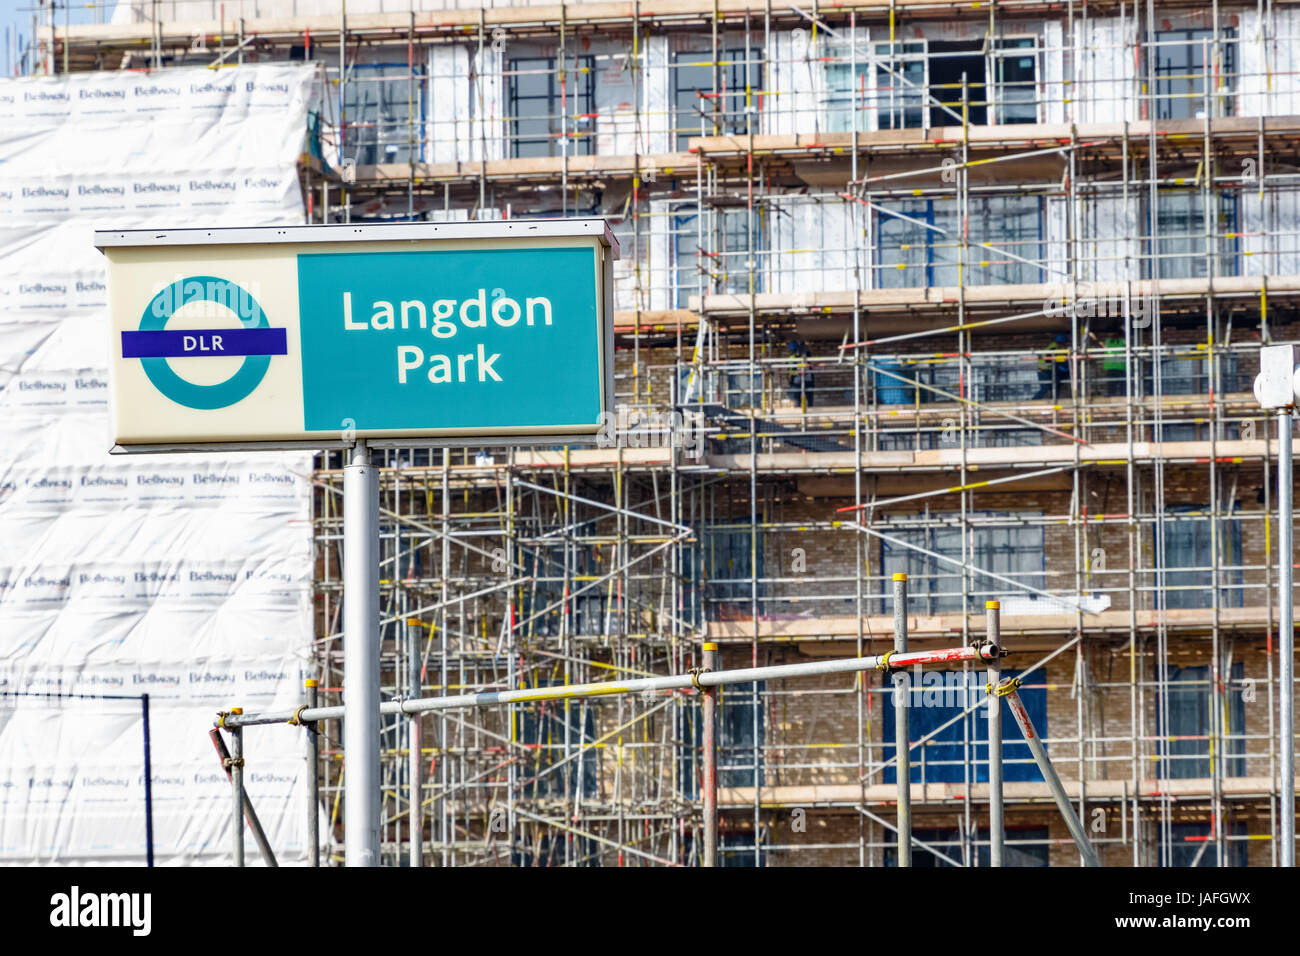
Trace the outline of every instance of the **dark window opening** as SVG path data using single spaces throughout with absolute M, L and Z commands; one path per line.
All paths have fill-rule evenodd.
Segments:
M 1168 761 L 1161 761 L 1161 777 L 1169 779 L 1207 778 L 1211 776 L 1211 760 L 1222 759 L 1224 776 L 1245 776 L 1245 703 L 1242 689 L 1245 667 L 1239 662 L 1234 664 L 1223 698 L 1223 732 L 1225 753 L 1211 755 L 1210 747 L 1212 690 L 1210 686 L 1210 667 L 1169 667 L 1168 719 L 1169 727 L 1167 746 Z M 1158 709 L 1158 723 L 1164 723 L 1164 706 Z
M 1004 839 L 1004 865 L 1010 867 L 1048 867 L 1050 846 L 1048 827 L 1006 827 Z M 953 866 L 934 851 L 960 863 L 963 859 L 960 830 L 953 828 L 922 828 L 913 830 L 914 839 L 935 848 L 931 850 L 912 845 L 912 867 L 917 868 L 937 868 Z M 978 829 L 975 851 L 977 866 L 988 867 L 991 863 L 988 829 Z M 886 848 L 884 852 L 884 866 L 897 867 L 897 852 L 895 848 Z
M 929 79 L 930 95 L 939 103 L 930 102 L 930 126 L 960 126 L 963 106 L 962 81 L 965 75 L 968 122 L 972 125 L 983 125 L 987 123 L 986 64 L 982 41 L 932 41 L 929 45 Z

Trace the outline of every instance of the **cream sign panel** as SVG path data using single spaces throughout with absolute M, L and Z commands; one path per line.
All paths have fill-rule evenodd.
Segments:
M 611 267 L 618 247 L 601 219 L 510 223 L 311 227 L 96 234 L 108 260 L 113 440 L 120 447 L 258 442 L 307 442 L 359 438 L 492 437 L 594 434 L 612 403 Z

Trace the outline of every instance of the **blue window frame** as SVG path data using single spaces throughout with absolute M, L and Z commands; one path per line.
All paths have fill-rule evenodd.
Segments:
M 750 787 L 755 785 L 755 753 L 757 757 L 758 786 L 764 783 L 764 756 L 761 748 L 765 735 L 764 682 L 757 682 L 757 738 L 755 738 L 755 684 L 726 685 L 720 693 L 718 755 L 719 785 L 723 787 Z M 699 709 L 692 707 L 681 712 L 684 747 L 680 755 L 680 783 L 683 794 L 692 799 L 698 798 L 702 769 L 701 755 L 702 729 Z M 759 749 L 755 751 L 754 740 L 759 741 Z
M 967 557 L 971 566 L 994 572 L 1039 589 L 1044 587 L 1044 539 L 1042 527 L 1027 524 L 989 525 L 976 524 L 970 535 L 972 550 Z M 881 541 L 881 566 L 886 581 L 897 571 L 909 574 L 908 608 L 910 613 L 932 614 L 962 610 L 962 569 L 956 565 L 941 561 L 910 548 Z M 888 535 L 956 561 L 962 561 L 962 532 L 960 527 L 953 525 L 922 528 L 884 528 Z M 1025 594 L 1020 590 L 984 575 L 972 574 L 978 601 Z M 975 520 L 1004 517 L 995 512 L 973 512 L 969 515 Z M 1022 512 L 1021 517 L 1035 513 Z
M 765 846 L 767 839 L 766 831 L 760 831 L 758 851 L 756 856 L 753 835 L 743 831 L 730 831 L 719 833 L 719 861 L 721 866 L 726 867 L 749 868 L 766 866 L 768 852 Z
M 875 215 L 875 284 L 879 288 L 958 285 L 959 208 L 953 199 L 923 199 L 889 204 Z M 1033 263 L 1042 262 L 1043 210 L 1039 196 L 978 196 L 969 198 L 972 242 L 988 242 L 996 248 L 980 250 L 979 256 L 987 265 L 968 260 L 964 276 L 966 285 L 999 284 L 1027 284 L 1045 281 L 1046 271 Z
M 911 749 L 911 782 L 964 782 L 965 720 L 972 724 L 971 743 L 973 782 L 987 782 L 988 723 L 983 706 L 946 728 L 925 745 Z M 909 737 L 914 742 L 947 722 L 985 695 L 983 669 L 972 669 L 968 685 L 963 685 L 963 671 L 924 670 L 921 685 L 911 687 L 912 704 L 909 708 Z M 1002 723 L 1004 747 L 1004 779 L 1008 781 L 1041 781 L 1042 777 L 1014 718 L 1004 709 Z M 1019 693 L 1040 737 L 1048 735 L 1046 690 L 1041 687 L 1025 686 Z M 892 687 L 883 690 L 883 723 L 884 759 L 888 761 L 895 756 L 894 738 L 895 710 Z M 898 777 L 893 765 L 883 771 L 884 783 L 895 783 Z M 1019 672 L 1003 671 L 1005 677 L 1017 676 Z
M 1239 206 L 1237 194 L 1225 191 L 1212 193 L 1210 200 L 1212 221 L 1207 249 L 1205 202 L 1203 193 L 1197 188 L 1161 189 L 1157 195 L 1157 239 L 1147 241 L 1148 249 L 1154 249 L 1155 278 L 1205 277 L 1212 266 L 1215 275 L 1229 276 L 1238 274 L 1239 260 L 1238 226 Z
M 697 295 L 701 286 L 701 269 L 705 272 L 702 287 L 705 293 L 749 293 L 749 259 L 754 259 L 754 292 L 763 291 L 763 269 L 766 261 L 763 254 L 763 216 L 756 210 L 753 217 L 753 231 L 749 234 L 749 211 L 744 208 L 718 208 L 705 223 L 706 256 L 699 253 L 698 216 L 693 212 L 673 216 L 675 306 L 679 308 L 688 307 L 690 296 Z
M 1220 866 L 1217 845 L 1212 836 L 1209 824 L 1196 823 L 1171 824 L 1168 863 L 1172 867 L 1196 867 L 1211 868 Z M 1248 843 L 1240 840 L 1233 840 L 1226 843 L 1224 865 L 1232 867 L 1244 867 L 1248 865 Z M 1243 822 L 1234 822 L 1226 825 L 1226 834 L 1233 836 L 1244 836 L 1247 828 Z M 1158 832 L 1161 850 L 1165 849 L 1163 832 Z
M 579 762 L 582 764 L 582 793 L 584 797 L 595 797 L 597 790 L 599 748 L 591 748 L 580 758 L 575 757 L 558 770 L 546 772 L 565 760 L 565 701 L 546 701 L 535 704 L 525 704 L 520 707 L 519 741 L 534 756 L 521 766 L 522 790 L 525 798 L 563 795 L 568 787 L 571 794 L 577 791 Z M 573 753 L 583 744 L 593 743 L 596 739 L 593 707 L 582 705 L 582 701 L 568 701 L 569 740 Z M 537 686 L 549 686 L 549 682 L 542 682 Z
M 1168 734 L 1161 730 L 1159 736 L 1169 738 L 1165 745 L 1169 760 L 1159 762 L 1161 778 L 1171 779 L 1208 778 L 1211 774 L 1211 759 L 1209 746 L 1211 694 L 1209 666 L 1170 667 L 1168 702 Z M 1244 673 L 1243 663 L 1234 663 L 1225 698 L 1223 771 L 1226 776 L 1245 776 L 1245 742 L 1241 735 L 1245 733 L 1245 701 L 1240 691 Z M 1159 706 L 1157 710 L 1157 726 L 1163 724 L 1165 707 Z
M 1180 514 L 1202 510 L 1201 506 L 1170 507 L 1169 512 L 1176 520 L 1165 521 L 1163 533 L 1164 579 L 1165 590 L 1156 592 L 1157 604 L 1169 609 L 1208 608 L 1214 604 L 1212 518 L 1176 518 Z M 1242 602 L 1242 540 L 1240 519 L 1227 519 L 1218 521 L 1220 561 L 1218 605 L 1223 606 L 1240 606 Z

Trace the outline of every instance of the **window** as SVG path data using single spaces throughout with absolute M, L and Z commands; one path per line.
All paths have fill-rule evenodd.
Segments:
M 526 560 L 534 577 L 534 586 L 523 591 L 520 607 L 521 618 L 526 619 L 548 608 L 553 608 L 532 622 L 537 634 L 551 636 L 560 634 L 563 626 L 563 589 L 565 550 L 562 545 L 536 549 Z M 594 588 L 568 599 L 569 633 L 577 635 L 602 635 L 605 631 L 606 599 L 600 588 Z M 594 549 L 581 546 L 582 532 L 591 533 L 594 529 L 589 525 L 577 531 L 578 545 L 568 555 L 576 575 L 593 578 L 603 573 Z
M 1216 275 L 1235 275 L 1237 271 L 1237 238 L 1238 205 L 1236 194 L 1217 192 L 1211 200 L 1213 221 L 1207 239 L 1205 209 L 1202 191 L 1194 188 L 1160 190 L 1157 197 L 1157 212 L 1155 252 L 1156 258 L 1156 278 L 1177 278 L 1200 277 L 1207 275 L 1207 260 Z
M 866 109 L 868 68 L 864 62 L 865 50 L 859 52 L 855 70 L 851 52 L 846 46 L 836 55 L 845 62 L 834 62 L 826 64 L 825 73 L 826 92 L 823 103 L 829 132 L 849 132 L 853 131 L 853 110 L 855 102 L 859 115 L 857 125 L 858 130 L 866 130 L 868 121 Z
M 674 125 L 676 149 L 683 151 L 689 148 L 688 140 L 693 137 L 716 135 L 734 135 L 747 133 L 750 107 L 756 114 L 757 92 L 762 86 L 762 52 L 756 48 L 747 50 L 742 47 L 725 49 L 718 64 L 718 97 L 714 97 L 714 63 L 711 52 L 703 51 L 678 51 L 673 58 Z
M 1164 591 L 1156 593 L 1157 603 L 1162 600 L 1166 609 L 1209 608 L 1214 603 L 1212 522 L 1209 518 L 1178 517 L 1181 513 L 1201 510 L 1201 506 L 1171 508 L 1163 528 Z M 1242 553 L 1241 524 L 1239 520 L 1230 519 L 1218 521 L 1218 543 L 1220 551 L 1219 591 L 1218 602 L 1221 606 L 1240 606 L 1242 602 Z
M 991 571 L 1038 589 L 1043 588 L 1044 549 L 1043 528 L 1030 525 L 987 526 L 977 523 L 970 533 L 972 550 L 968 560 L 972 567 Z M 943 613 L 961 610 L 962 569 L 958 565 L 938 560 L 913 549 L 881 541 L 882 570 L 887 581 L 896 571 L 909 573 L 909 613 Z M 962 561 L 962 529 L 952 526 L 903 529 L 880 526 L 891 536 L 956 561 Z M 972 607 L 978 607 L 983 600 L 1009 596 L 1024 596 L 1024 591 L 972 571 Z M 970 512 L 974 520 L 1001 517 L 989 512 Z M 882 613 L 889 613 L 888 606 L 882 606 Z
M 1212 382 L 1210 358 L 1202 351 L 1160 357 L 1160 382 L 1162 395 L 1203 395 L 1211 391 L 1239 391 L 1244 384 L 1241 380 L 1237 353 L 1229 352 L 1216 356 L 1216 370 L 1222 377 L 1222 385 Z M 1146 394 L 1155 395 L 1155 384 L 1150 360 L 1143 360 Z
M 1208 666 L 1169 668 L 1170 685 L 1168 699 L 1169 733 L 1160 735 L 1175 738 L 1166 742 L 1167 763 L 1161 760 L 1161 776 L 1170 779 L 1205 778 L 1211 776 L 1211 761 L 1209 739 L 1211 729 L 1210 710 L 1212 699 Z M 1240 689 L 1245 667 L 1240 662 L 1233 664 L 1228 691 L 1224 696 L 1224 760 L 1223 769 L 1225 776 L 1245 776 L 1244 741 L 1241 736 L 1245 730 L 1245 701 Z M 1158 724 L 1163 722 L 1164 707 L 1158 707 Z
M 834 50 L 834 62 L 826 64 L 824 105 L 829 132 L 847 132 L 853 130 L 853 103 L 858 103 L 858 129 L 868 129 L 867 115 L 874 106 L 880 129 L 921 128 L 927 119 L 930 126 L 960 125 L 962 112 L 962 77 L 966 80 L 969 124 L 982 125 L 988 121 L 990 98 L 985 84 L 989 68 L 993 68 L 997 123 L 1037 123 L 1037 40 L 1032 37 L 1012 37 L 1000 39 L 986 58 L 983 41 L 932 41 L 918 40 L 874 45 L 875 90 L 868 91 L 869 67 L 865 64 L 866 50 L 859 50 L 856 70 L 851 49 L 843 44 Z
M 716 529 L 705 527 L 699 535 L 699 543 L 685 552 L 683 569 L 686 609 L 698 626 L 708 621 L 723 619 L 742 607 L 747 614 L 751 598 L 751 576 L 759 579 L 757 593 L 761 600 L 766 590 L 762 581 L 764 561 L 763 547 L 755 549 L 759 568 L 751 574 L 751 548 L 749 531 Z
M 959 440 L 942 429 L 929 429 L 918 432 L 901 428 L 896 430 L 882 431 L 879 435 L 879 451 L 924 450 L 947 447 L 957 447 Z M 967 434 L 968 448 L 994 447 L 1018 447 L 1042 445 L 1043 431 L 1036 429 L 984 425 L 979 430 Z
M 876 61 L 876 109 L 879 129 L 922 128 L 923 114 L 927 101 L 926 41 L 910 41 L 903 43 L 879 44 L 875 47 Z
M 929 45 L 928 80 L 930 93 L 936 102 L 930 102 L 930 126 L 960 126 L 962 122 L 963 94 L 962 87 L 964 76 L 966 88 L 967 120 L 971 125 L 983 125 L 987 123 L 986 65 L 983 40 L 968 41 L 931 41 Z
M 567 133 L 569 155 L 588 155 L 594 152 L 595 129 L 594 56 L 576 56 L 565 65 L 563 84 L 554 58 L 536 57 L 511 59 L 508 64 L 508 107 L 507 132 L 512 157 L 521 158 L 558 156 L 566 152 L 561 142 Z
M 902 363 L 900 359 L 880 357 L 868 361 L 867 366 L 878 401 L 883 404 L 912 404 L 917 396 L 918 389 L 908 382 L 914 382 L 919 386 L 919 399 L 922 404 L 944 400 L 939 394 L 924 387 L 929 385 L 954 393 L 961 393 L 963 366 L 955 362 L 943 364 L 925 360 Z M 966 367 L 972 399 L 979 402 L 1031 401 L 1040 387 L 1035 364 L 1023 362 L 1010 362 L 1001 357 L 985 358 L 974 356 Z M 1041 431 L 1029 428 L 1024 438 L 1018 436 L 1002 441 L 1006 444 L 1041 444 Z
M 972 782 L 987 782 L 988 738 L 988 719 L 982 705 L 962 720 L 954 722 L 925 744 L 910 750 L 912 783 L 965 782 L 965 722 L 971 725 L 971 760 Z M 909 709 L 909 738 L 915 742 L 947 722 L 984 696 L 985 670 L 981 667 L 970 670 L 967 684 L 966 672 L 924 669 L 918 686 L 913 672 L 907 672 L 912 682 Z M 1041 781 L 1042 777 L 1018 726 L 1009 711 L 1004 709 L 1002 722 L 1004 775 L 1005 781 Z M 1019 694 L 1040 737 L 1048 736 L 1046 688 L 1025 686 L 1020 689 Z M 887 761 L 894 757 L 895 708 L 892 687 L 883 691 L 883 758 Z M 896 767 L 890 766 L 883 771 L 885 783 L 896 783 Z M 1004 676 L 1013 677 L 1020 672 L 1004 671 Z
M 1217 844 L 1208 824 L 1187 823 L 1170 825 L 1169 867 L 1219 867 Z M 1248 865 L 1248 844 L 1242 840 L 1228 840 L 1225 845 L 1225 866 L 1244 867 Z M 1226 824 L 1226 836 L 1244 836 L 1246 832 L 1245 824 L 1241 822 Z M 1163 833 L 1158 833 L 1159 838 L 1163 844 Z
M 1006 827 L 1004 835 L 1004 865 L 1010 867 L 1049 867 L 1049 830 L 1045 827 Z M 962 861 L 961 833 L 958 829 L 914 828 L 912 832 L 914 839 L 928 845 L 953 860 Z M 923 849 L 913 844 L 912 867 L 917 868 L 938 868 L 952 866 L 930 850 Z M 986 867 L 991 865 L 988 829 L 978 829 L 976 846 L 977 866 Z M 896 849 L 888 846 L 884 851 L 884 866 L 897 867 Z
M 755 840 L 749 832 L 720 832 L 718 849 L 720 865 L 724 867 L 759 867 L 766 866 L 767 851 L 764 846 L 767 841 L 767 832 L 760 831 L 757 854 L 755 850 Z
M 347 127 L 344 136 L 343 158 L 361 165 L 388 163 L 404 163 L 421 158 L 424 114 L 424 67 L 404 64 L 378 63 L 374 64 L 356 64 L 349 67 L 344 101 Z
M 999 124 L 1037 123 L 1038 119 L 1037 94 L 1037 43 L 1033 37 L 1014 37 L 998 40 L 993 57 L 996 88 L 996 117 Z
M 764 682 L 757 682 L 756 689 L 754 684 L 727 685 L 722 689 L 719 699 L 718 749 L 719 787 L 752 787 L 755 783 L 755 753 L 757 757 L 758 786 L 762 786 L 764 781 L 762 742 L 765 738 Z M 702 729 L 700 708 L 690 707 L 682 711 L 684 746 L 679 763 L 681 770 L 680 784 L 684 797 L 698 799 L 702 770 Z M 755 688 L 757 693 L 757 728 L 755 728 Z M 760 749 L 755 750 L 754 742 L 757 738 Z
M 750 287 L 750 260 L 753 260 L 755 293 L 763 290 L 762 269 L 764 260 L 761 254 L 763 230 L 761 214 L 756 210 L 753 216 L 753 232 L 749 233 L 750 215 L 746 208 L 716 208 L 705 221 L 705 253 L 700 255 L 697 214 L 673 216 L 675 263 L 676 308 L 686 308 L 691 296 L 699 294 L 700 270 L 705 270 L 703 289 L 707 292 L 748 294 Z
M 764 782 L 763 754 L 761 747 L 765 737 L 764 695 L 766 682 L 760 681 L 750 684 L 727 685 L 720 694 L 719 783 L 721 787 L 762 786 Z
M 577 757 L 581 745 L 593 743 L 596 739 L 593 709 L 579 701 L 567 701 L 567 719 L 571 759 L 566 762 L 565 745 L 566 701 L 549 701 L 520 707 L 520 741 L 531 755 L 520 768 L 523 796 L 528 799 L 546 795 L 563 796 L 567 790 L 575 792 L 581 762 L 583 797 L 594 797 L 597 792 L 597 763 L 600 751 L 592 747 Z M 548 686 L 548 682 L 543 682 L 538 686 Z
M 1161 119 L 1204 118 L 1206 106 L 1206 63 L 1210 63 L 1211 96 L 1217 100 L 1211 115 L 1232 115 L 1231 79 L 1235 74 L 1235 32 L 1230 29 L 1220 30 L 1221 70 L 1216 70 L 1213 61 L 1213 31 L 1205 28 L 1156 32 L 1153 52 L 1156 83 L 1156 118 Z
M 876 288 L 958 285 L 959 210 L 955 201 L 923 199 L 891 204 L 888 210 L 876 213 Z M 989 242 L 996 248 L 979 248 L 977 253 L 968 254 L 964 277 L 966 285 L 1014 283 L 1023 284 L 1043 282 L 1043 270 L 1033 263 L 1042 259 L 1042 203 L 1037 196 L 982 196 L 969 198 L 972 242 Z

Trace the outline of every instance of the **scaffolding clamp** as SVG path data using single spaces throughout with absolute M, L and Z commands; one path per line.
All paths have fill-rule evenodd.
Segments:
M 229 711 L 219 711 L 217 714 L 217 727 L 224 729 L 229 729 L 225 722 L 226 717 L 231 715 Z
M 688 673 L 691 677 L 694 688 L 702 695 L 706 692 L 699 682 L 699 675 L 710 672 L 710 668 L 706 666 L 700 666 L 688 669 Z
M 294 712 L 292 716 L 288 719 L 287 723 L 292 726 L 298 726 L 302 725 L 301 714 L 309 706 L 305 704 L 298 707 Z
M 881 657 L 880 661 L 877 663 L 876 668 L 881 671 L 889 671 L 893 669 L 891 664 L 889 662 L 891 657 L 895 652 L 894 648 L 885 652 Z
M 986 693 L 992 696 L 1001 697 L 1005 697 L 1016 691 L 1021 686 L 1021 682 L 1018 678 L 1012 677 L 1008 677 L 1003 679 L 995 686 L 990 683 L 986 685 Z
M 230 756 L 222 758 L 222 764 L 223 768 L 228 770 L 234 767 L 242 768 L 245 764 L 244 757 L 228 757 Z

